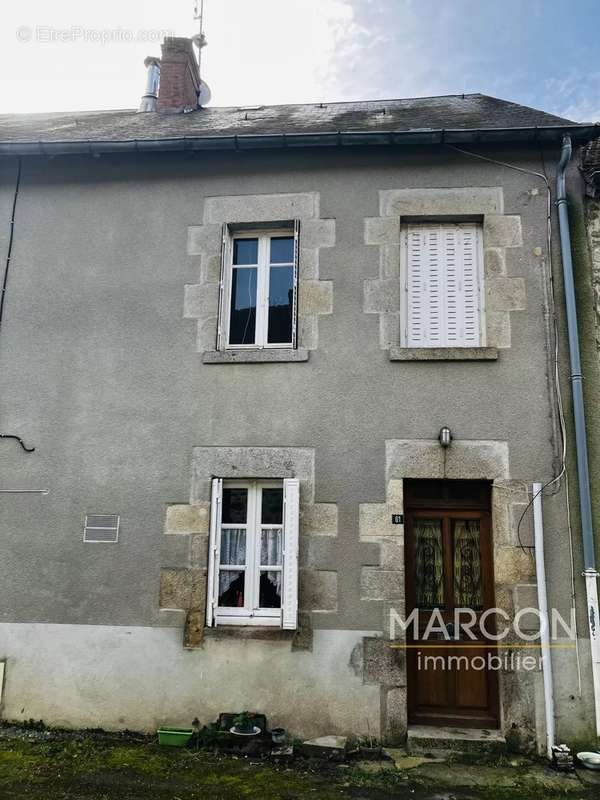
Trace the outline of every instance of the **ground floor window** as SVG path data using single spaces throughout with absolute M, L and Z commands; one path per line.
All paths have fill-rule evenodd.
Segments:
M 270 480 L 229 480 L 213 479 L 211 510 L 211 529 L 207 615 L 207 625 L 265 625 L 295 629 L 297 614 L 297 557 L 298 549 L 299 485 L 297 479 Z

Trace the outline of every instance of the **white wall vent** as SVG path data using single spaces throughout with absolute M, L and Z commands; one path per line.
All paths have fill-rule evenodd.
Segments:
M 114 543 L 118 541 L 120 518 L 118 515 L 105 515 L 92 514 L 86 515 L 84 529 L 83 542 L 109 543 Z

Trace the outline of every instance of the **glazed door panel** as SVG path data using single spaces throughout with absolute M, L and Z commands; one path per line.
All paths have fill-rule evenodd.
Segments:
M 496 673 L 488 669 L 488 653 L 494 652 L 482 634 L 479 622 L 483 611 L 494 606 L 492 555 L 490 516 L 488 512 L 433 508 L 406 511 L 406 553 L 407 615 L 414 609 L 418 609 L 418 636 L 409 629 L 407 641 L 408 712 L 411 723 L 479 727 L 498 727 L 498 690 Z M 459 621 L 472 620 L 472 639 L 467 633 L 455 628 L 455 609 L 461 609 Z

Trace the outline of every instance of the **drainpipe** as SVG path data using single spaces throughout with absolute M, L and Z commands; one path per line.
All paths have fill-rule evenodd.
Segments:
M 538 604 L 540 624 L 540 634 L 541 654 L 545 707 L 547 748 L 547 758 L 552 759 L 552 750 L 555 740 L 555 727 L 553 681 L 550 645 L 550 636 L 548 612 L 544 549 L 544 539 L 542 505 L 542 483 L 532 483 L 533 503 L 534 535 Z
M 587 614 L 589 625 L 595 709 L 596 735 L 600 737 L 600 623 L 597 580 L 599 574 L 596 567 L 587 448 L 586 429 L 575 295 L 565 173 L 572 154 L 571 136 L 565 135 L 562 141 L 561 157 L 558 165 L 556 181 L 558 214 L 567 320 L 575 435 L 584 564 L 583 576 L 586 584 Z

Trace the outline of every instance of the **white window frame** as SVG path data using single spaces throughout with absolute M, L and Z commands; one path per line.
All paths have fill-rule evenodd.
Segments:
M 207 602 L 207 625 L 252 625 L 295 629 L 297 625 L 298 490 L 298 479 L 272 480 L 227 480 L 213 479 Z M 245 572 L 244 592 L 245 608 L 218 607 L 219 574 L 221 569 Z M 221 531 L 229 528 L 246 530 L 246 564 L 220 566 Z M 246 524 L 235 523 L 227 524 L 222 523 L 222 489 L 235 487 L 248 489 Z M 261 571 L 280 571 L 282 576 L 281 587 L 281 609 L 259 608 L 260 576 Z M 261 530 L 280 528 L 282 539 L 282 565 L 260 568 Z M 282 524 L 261 524 L 261 491 L 266 488 L 281 488 L 283 493 Z
M 293 349 L 296 344 L 298 276 L 298 225 L 294 223 L 287 227 L 255 230 L 229 231 L 223 236 L 224 258 L 224 286 L 221 292 L 221 303 L 220 316 L 223 321 L 222 325 L 226 350 Z M 255 331 L 255 342 L 248 344 L 233 344 L 229 342 L 231 313 L 231 300 L 234 269 L 257 268 L 256 320 Z M 269 290 L 270 272 L 271 267 L 277 268 L 293 267 L 293 277 L 292 327 L 290 341 L 282 343 L 268 343 Z M 257 265 L 233 265 L 234 240 L 247 238 L 258 239 L 258 254 Z M 294 242 L 293 261 L 270 265 L 270 240 L 274 237 L 292 238 Z
M 460 222 L 444 221 L 442 222 L 418 222 L 403 224 L 401 228 L 400 267 L 401 295 L 401 311 L 400 343 L 402 347 L 411 348 L 435 348 L 486 347 L 486 320 L 485 297 L 484 257 L 483 246 L 483 225 L 478 222 Z M 410 323 L 409 308 L 409 292 L 408 233 L 416 229 L 425 230 L 433 228 L 449 228 L 470 228 L 474 230 L 476 239 L 477 279 L 478 342 L 476 344 L 468 343 L 455 344 L 447 343 L 448 329 L 444 329 L 445 344 L 411 343 L 408 331 Z

